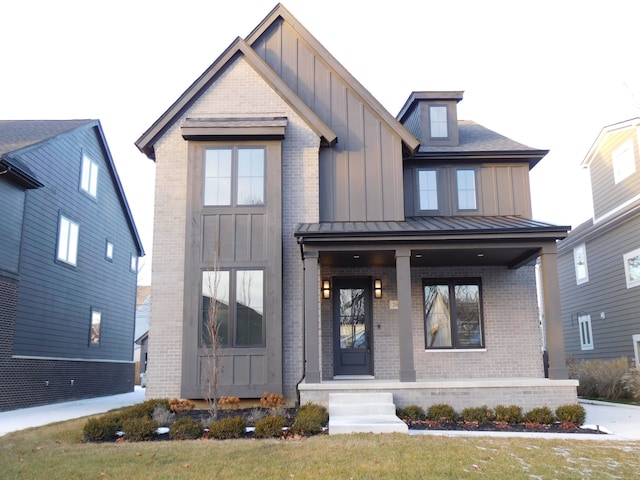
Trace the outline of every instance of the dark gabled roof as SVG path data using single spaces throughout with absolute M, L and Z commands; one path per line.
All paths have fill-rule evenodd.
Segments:
M 243 39 L 237 38 L 218 58 L 169 108 L 135 143 L 139 150 L 152 159 L 156 158 L 153 146 L 157 140 L 177 119 L 184 112 L 188 109 L 204 90 L 208 88 L 237 56 L 242 55 L 249 63 L 273 88 L 307 123 L 323 140 L 325 144 L 331 145 L 336 142 L 337 136 L 293 91 L 255 52 Z
M 38 180 L 27 164 L 17 157 L 32 149 L 39 148 L 58 137 L 79 128 L 95 128 L 100 138 L 105 154 L 110 173 L 127 219 L 129 227 L 137 247 L 139 256 L 144 256 L 144 250 L 129 206 L 104 134 L 99 120 L 90 119 L 82 120 L 0 120 L 0 162 L 4 165 L 18 169 L 27 177 L 29 181 L 36 182 L 38 186 L 44 186 Z
M 427 217 L 409 217 L 403 221 L 332 222 L 310 223 L 300 223 L 294 233 L 296 237 L 323 239 L 338 238 L 343 239 L 347 237 L 351 238 L 374 237 L 381 240 L 386 240 L 390 237 L 424 237 L 450 235 L 458 236 L 475 234 L 522 235 L 531 235 L 544 234 L 544 236 L 560 239 L 565 237 L 570 227 L 566 226 L 559 226 L 521 217 L 511 216 L 431 216 Z
M 458 123 L 459 129 L 459 146 L 431 146 L 421 145 L 412 158 L 429 157 L 445 157 L 450 158 L 458 156 L 467 158 L 471 153 L 477 156 L 497 159 L 502 158 L 520 158 L 528 160 L 531 168 L 547 154 L 549 150 L 534 149 L 506 137 L 475 122 L 461 119 Z

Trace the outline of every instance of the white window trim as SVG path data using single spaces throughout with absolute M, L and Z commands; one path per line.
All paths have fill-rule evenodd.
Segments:
M 112 241 L 106 240 L 105 251 L 105 258 L 109 261 L 113 261 L 114 249 L 114 245 Z
M 83 154 L 82 162 L 80 187 L 82 191 L 95 198 L 97 197 L 98 174 L 99 168 L 97 163 L 85 154 Z
M 635 359 L 635 363 L 637 368 L 640 368 L 640 334 L 633 334 L 632 337 L 634 351 Z
M 581 350 L 593 350 L 594 348 L 593 335 L 592 331 L 591 316 L 589 315 L 582 315 L 578 317 L 578 321 L 580 342 Z M 586 333 L 586 336 L 583 334 Z M 588 336 L 588 338 L 584 337 Z
M 73 221 L 61 213 L 59 219 L 57 245 L 57 249 L 56 256 L 57 260 L 73 266 L 77 266 L 77 261 L 79 238 L 79 224 Z
M 636 257 L 640 257 L 640 247 L 623 255 L 624 268 L 625 274 L 625 278 L 627 289 L 635 287 L 640 286 L 640 278 L 635 279 L 631 279 L 631 272 L 629 266 L 629 260 Z
M 633 142 L 632 140 L 628 140 L 612 152 L 612 166 L 614 177 L 614 183 L 617 184 L 631 175 L 636 172 L 636 162 Z M 630 155 L 630 159 L 626 157 Z
M 588 282 L 589 278 L 587 258 L 586 244 L 583 243 L 573 248 L 574 265 L 576 282 L 577 286 Z M 580 250 L 582 250 L 584 259 L 582 264 L 580 263 L 579 254 Z M 580 267 L 583 265 L 584 275 L 581 274 Z

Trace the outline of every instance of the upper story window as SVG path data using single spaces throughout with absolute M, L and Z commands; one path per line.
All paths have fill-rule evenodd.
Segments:
M 586 252 L 586 244 L 580 244 L 573 249 L 574 259 L 574 263 L 576 279 L 576 284 L 580 285 L 580 284 L 588 282 L 589 278 L 588 273 L 587 259 Z
M 81 176 L 80 186 L 81 190 L 95 198 L 97 196 L 98 174 L 99 169 L 98 164 L 85 154 L 84 154 L 82 159 Z
M 424 280 L 424 313 L 426 349 L 455 348 L 483 348 L 483 330 L 481 310 L 480 279 L 444 279 L 442 280 Z
M 418 170 L 419 210 L 438 210 L 438 198 L 437 171 L 432 169 L 428 170 Z
M 234 147 L 232 148 L 211 148 L 205 150 L 204 183 L 204 206 L 231 206 L 264 205 L 265 187 L 265 149 L 253 147 Z
M 61 214 L 59 218 L 57 248 L 57 253 L 56 258 L 60 261 L 71 265 L 76 266 L 77 262 L 79 231 L 79 227 L 78 223 L 74 222 L 67 217 Z
M 130 257 L 130 272 L 133 273 L 137 273 L 138 261 L 138 256 L 132 253 Z
M 105 253 L 105 258 L 110 261 L 114 260 L 113 259 L 114 249 L 114 245 L 111 241 L 107 240 L 106 242 Z
M 446 138 L 449 136 L 448 129 L 447 106 L 439 105 L 429 105 L 430 133 L 431 138 Z
M 627 253 L 623 255 L 625 274 L 626 285 L 628 289 L 629 288 L 635 287 L 640 285 L 640 248 Z
M 612 156 L 612 161 L 614 177 L 614 181 L 616 184 L 628 177 L 636 171 L 634 150 L 633 147 L 633 143 L 630 139 L 620 147 L 613 151 Z
M 460 169 L 456 171 L 457 188 L 458 210 L 476 210 L 477 208 L 475 169 Z

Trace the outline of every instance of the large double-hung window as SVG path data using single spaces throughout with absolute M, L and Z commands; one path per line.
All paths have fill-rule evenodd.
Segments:
M 265 149 L 261 147 L 230 147 L 228 148 L 210 148 L 205 150 L 204 181 L 204 206 L 235 206 L 264 205 L 265 197 Z
M 481 310 L 481 292 L 479 279 L 429 279 L 423 281 L 424 295 L 424 307 L 425 337 L 426 349 L 457 348 L 483 348 L 483 330 Z

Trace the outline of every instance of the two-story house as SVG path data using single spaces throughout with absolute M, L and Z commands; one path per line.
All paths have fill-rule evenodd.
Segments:
M 156 195 L 152 294 L 146 396 L 202 398 L 207 363 L 203 322 L 216 284 L 223 357 L 221 394 L 259 399 L 265 391 L 284 394 L 287 400 L 327 402 L 328 392 L 392 391 L 396 404 L 447 402 L 456 407 L 512 403 L 527 407 L 576 403 L 576 381 L 567 380 L 558 291 L 556 240 L 565 237 L 568 229 L 532 220 L 528 172 L 548 152 L 524 146 L 472 122 L 457 120 L 457 107 L 463 92 L 413 92 L 396 119 L 279 3 L 245 39 L 237 38 L 135 143 L 156 164 Z M 533 263 L 541 257 L 547 339 L 550 360 L 549 377 L 545 379 Z
M 0 200 L 3 207 L 3 218 L 0 227 L 0 410 L 5 410 L 132 391 L 134 379 L 134 364 L 132 360 L 138 259 L 144 252 L 101 126 L 98 120 L 0 120 Z
M 593 202 L 593 217 L 574 229 L 558 246 L 562 312 L 566 350 L 576 360 L 610 359 L 627 357 L 640 367 L 640 146 L 640 118 L 635 118 L 603 128 L 581 164 L 589 169 Z

